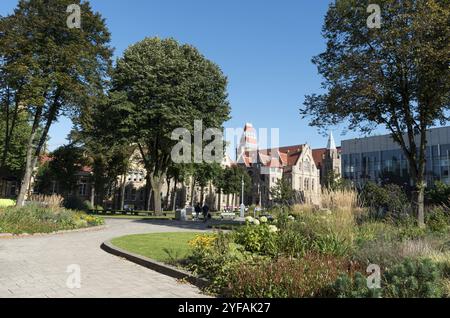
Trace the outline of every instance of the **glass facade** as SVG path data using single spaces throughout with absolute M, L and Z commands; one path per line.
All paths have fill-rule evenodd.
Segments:
M 409 183 L 409 164 L 400 147 L 394 150 L 392 144 L 386 141 L 389 136 L 381 136 L 383 137 L 358 139 L 343 142 L 342 165 L 343 177 L 350 180 L 358 184 L 371 180 L 377 182 L 388 179 L 395 183 Z M 446 142 L 442 144 L 434 142 L 432 137 L 426 152 L 426 176 L 428 184 L 433 184 L 437 179 L 450 185 L 450 140 L 450 127 L 446 127 L 445 131 L 441 130 L 439 133 L 445 132 L 444 136 L 437 140 Z M 385 146 L 389 143 L 388 147 Z

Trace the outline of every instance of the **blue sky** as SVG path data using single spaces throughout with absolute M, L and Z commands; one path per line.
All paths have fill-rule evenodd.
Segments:
M 92 7 L 105 17 L 112 36 L 112 45 L 115 49 L 115 54 L 118 58 L 128 46 L 148 36 L 173 37 L 183 43 L 189 43 L 197 47 L 205 56 L 218 64 L 229 79 L 229 98 L 232 109 L 232 119 L 226 123 L 226 127 L 240 128 L 247 122 L 253 123 L 256 128 L 280 128 L 280 145 L 300 144 L 307 142 L 314 147 L 325 147 L 327 138 L 320 136 L 316 128 L 308 127 L 308 120 L 301 120 L 298 109 L 302 105 L 305 95 L 320 91 L 321 78 L 318 74 L 316 68 L 311 62 L 311 58 L 324 50 L 325 44 L 321 32 L 324 16 L 330 1 L 322 0 L 188 0 L 91 0 Z M 63 144 L 71 126 L 70 120 L 62 118 L 51 130 L 50 150 Z M 0 14 L 5 15 L 12 12 L 18 0 L 0 0 Z M 337 144 L 342 140 L 358 136 L 354 132 L 341 136 L 342 126 L 333 128 Z

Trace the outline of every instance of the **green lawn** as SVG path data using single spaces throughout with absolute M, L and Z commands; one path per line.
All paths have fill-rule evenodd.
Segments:
M 183 259 L 189 254 L 190 250 L 188 242 L 193 239 L 198 235 L 203 234 L 196 232 L 179 232 L 177 233 L 157 233 L 138 235 L 133 235 L 116 238 L 112 240 L 112 244 L 127 251 L 150 258 L 157 261 L 174 264 Z
M 10 207 L 15 205 L 17 203 L 13 200 L 9 199 L 0 199 L 0 208 L 5 208 Z

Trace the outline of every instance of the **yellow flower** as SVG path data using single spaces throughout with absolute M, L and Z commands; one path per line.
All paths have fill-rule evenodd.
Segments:
M 217 238 L 215 235 L 197 235 L 197 237 L 187 243 L 193 248 L 207 248 L 212 247 L 214 243 Z

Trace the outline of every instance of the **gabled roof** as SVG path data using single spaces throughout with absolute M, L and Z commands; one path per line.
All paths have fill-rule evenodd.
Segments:
M 312 155 L 315 163 L 318 168 L 323 165 L 323 163 L 324 157 L 328 149 L 326 148 L 320 148 L 318 149 L 313 149 L 312 151 Z M 339 152 L 337 153 L 341 153 L 341 147 L 337 147 L 336 150 Z
M 288 166 L 295 166 L 297 163 L 302 153 L 302 151 L 298 151 L 290 154 L 288 154 Z

